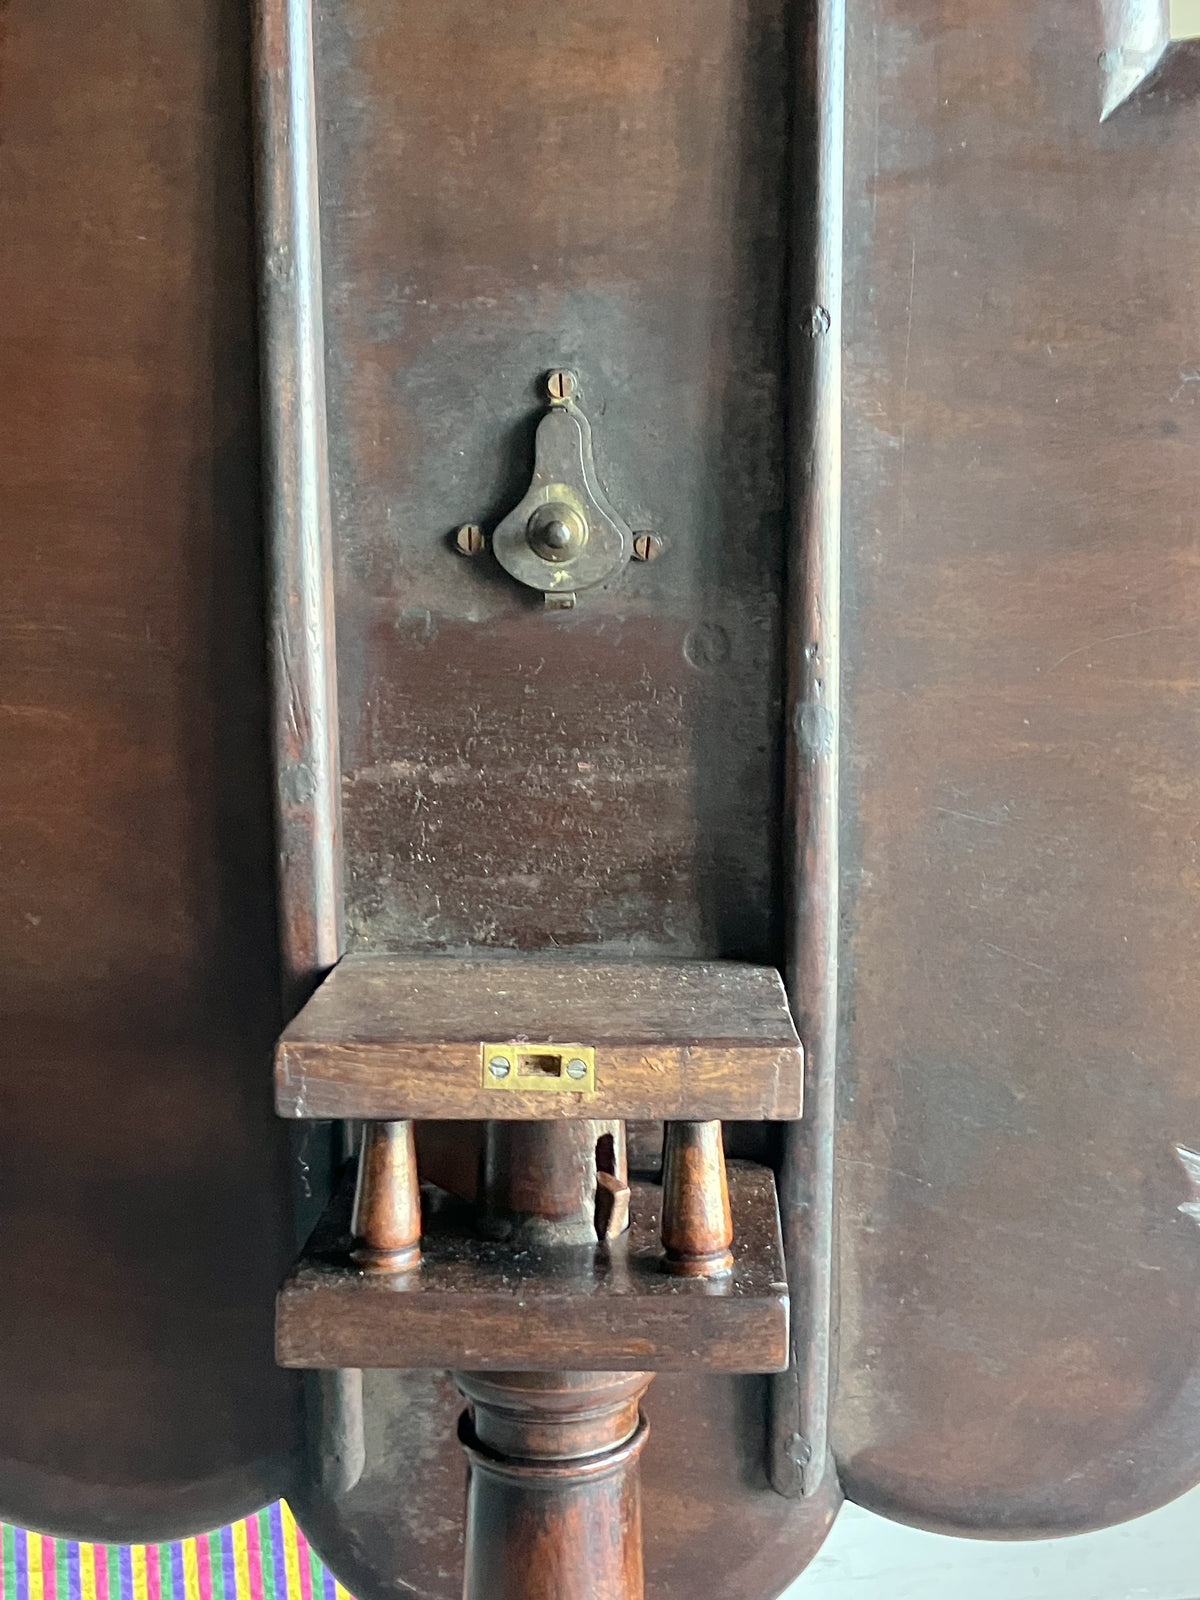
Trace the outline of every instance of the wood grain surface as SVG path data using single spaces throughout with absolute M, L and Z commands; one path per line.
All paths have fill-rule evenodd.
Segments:
M 471 1405 L 459 1434 L 470 1461 L 465 1532 L 463 1600 L 644 1600 L 644 1580 L 639 1461 L 649 1434 L 639 1403 L 653 1375 L 648 1373 L 502 1374 L 458 1373 L 455 1381 Z
M 348 949 L 363 952 L 571 949 L 620 957 L 742 960 L 781 966 L 784 952 L 782 627 L 787 495 L 787 244 L 806 239 L 808 210 L 793 220 L 790 136 L 801 32 L 782 0 L 556 5 L 540 0 L 390 6 L 377 0 L 343 0 L 314 10 Z M 762 1382 L 689 1377 L 675 1386 L 645 1456 L 647 1580 L 651 1594 L 704 1590 L 745 1600 L 778 1593 L 823 1537 L 838 1490 L 832 1476 L 808 1504 L 772 1494 L 765 1471 L 770 1425 Z M 484 554 L 464 561 L 450 536 L 465 521 L 494 525 L 525 489 L 542 373 L 563 365 L 578 373 L 604 490 L 631 527 L 659 532 L 665 551 L 564 613 L 546 614 Z M 434 1378 L 389 1384 L 366 1374 L 366 1426 L 390 1442 L 349 1497 L 303 1495 L 303 1521 L 356 1593 L 372 1595 L 401 1572 L 418 1593 L 455 1592 L 460 1531 L 441 1471 L 447 1423 Z M 825 1296 L 815 1282 L 805 1300 L 818 1321 Z
M 850 1492 L 896 1516 L 970 1531 L 1048 1532 L 1130 1515 L 1200 1478 L 1200 1260 L 1188 1152 L 1200 1151 L 1195 844 L 1197 385 L 1194 180 L 1200 136 L 1188 97 L 1129 103 L 1102 124 L 1098 7 L 871 0 L 851 13 L 848 188 L 843 1062 L 837 1455 Z M 785 14 L 774 0 L 604 6 L 413 4 L 348 0 L 319 14 L 326 239 L 349 932 L 357 947 L 616 946 L 625 954 L 780 960 L 779 816 Z M 10 1294 L 1 1331 L 0 1510 L 16 1520 L 98 1537 L 172 1536 L 250 1508 L 287 1485 L 293 1387 L 271 1369 L 269 1297 L 286 1251 L 284 1143 L 269 1119 L 268 1054 L 277 1019 L 265 739 L 245 13 L 232 3 L 8 4 L 0 37 L 0 276 L 11 315 L 0 343 L 0 486 L 6 559 L 3 805 L 6 950 L 0 1262 Z M 713 1594 L 773 1594 L 822 1534 L 837 1492 L 806 1510 L 763 1492 L 761 1383 L 659 1381 L 646 1460 L 647 1569 L 661 1585 L 696 1584 L 698 1549 L 728 1548 Z M 580 369 L 607 490 L 626 517 L 663 530 L 666 554 L 564 617 L 533 613 L 495 571 L 446 550 L 452 526 L 506 509 L 526 467 L 537 374 L 563 360 Z M 370 1379 L 373 1460 L 354 1496 L 300 1504 L 349 1583 L 403 1570 L 418 1593 L 454 1592 L 452 1512 L 426 1498 L 458 1450 L 437 1379 Z
M 291 1247 L 285 1135 L 272 1121 L 267 1076 L 278 1012 L 263 634 L 246 12 L 235 0 L 118 0 L 110 5 L 13 0 L 0 16 L 0 291 L 7 311 L 0 340 L 0 524 L 4 577 L 0 617 L 0 926 L 3 930 L 4 1071 L 0 1074 L 0 1390 L 0 1515 L 21 1524 L 99 1539 L 161 1539 L 208 1528 L 257 1508 L 288 1487 L 295 1380 L 272 1370 L 270 1298 Z
M 771 1491 L 761 1453 L 745 1443 L 766 1430 L 768 1380 L 660 1374 L 643 1398 L 650 1434 L 641 1458 L 643 1540 L 647 1596 L 702 1595 L 705 1600 L 775 1600 L 825 1539 L 840 1500 L 833 1472 L 812 1502 L 802 1506 Z M 402 1571 L 408 1590 L 420 1600 L 461 1600 L 463 1581 L 462 1511 L 466 1501 L 467 1462 L 455 1432 L 464 1403 L 448 1373 L 381 1371 L 364 1373 L 365 1469 L 352 1491 L 334 1496 L 302 1484 L 291 1500 L 313 1544 L 354 1594 L 384 1592 L 378 1574 Z
M 777 971 L 736 963 L 571 960 L 550 955 L 508 958 L 374 955 L 347 955 L 285 1031 L 276 1053 L 277 1107 L 283 1116 L 462 1119 L 733 1117 L 756 1119 L 799 1115 L 803 1082 L 802 1054 Z M 493 1083 L 482 1070 L 481 1046 L 509 1041 L 582 1046 L 596 1052 L 594 1089 L 586 1093 L 524 1091 Z
M 1200 148 L 1195 102 L 1131 103 L 1101 125 L 1100 6 L 871 0 L 850 10 L 847 190 L 847 343 L 843 1085 L 839 1155 L 841 1344 L 833 1439 L 848 1492 L 873 1507 L 939 1528 L 1039 1534 L 1129 1517 L 1200 1479 L 1200 1240 L 1180 1148 L 1200 1150 L 1197 819 L 1200 443 L 1198 359 L 1200 218 L 1190 199 Z
M 752 1373 L 777 1371 L 787 1361 L 787 1298 L 773 1177 L 761 1167 L 732 1164 L 729 1177 L 734 1230 L 732 1275 L 714 1282 L 684 1279 L 665 1271 L 660 1240 L 661 1188 L 643 1183 L 632 1184 L 630 1229 L 603 1248 L 541 1250 L 478 1238 L 472 1208 L 443 1195 L 427 1196 L 420 1267 L 405 1275 L 363 1274 L 349 1259 L 348 1192 L 326 1218 L 280 1292 L 277 1317 L 277 1356 L 284 1365 L 298 1367 L 449 1367 L 473 1370 L 715 1371 Z
M 541 0 L 418 0 L 399 16 L 389 0 L 345 0 L 315 9 L 348 949 L 592 946 L 653 955 L 780 960 L 781 587 L 785 506 L 783 372 L 789 53 L 784 0 L 656 0 L 564 7 Z M 464 521 L 496 522 L 527 487 L 542 374 L 560 365 L 576 370 L 607 498 L 633 529 L 654 528 L 669 544 L 659 561 L 632 566 L 569 613 L 548 613 L 488 556 L 464 562 L 448 535 Z

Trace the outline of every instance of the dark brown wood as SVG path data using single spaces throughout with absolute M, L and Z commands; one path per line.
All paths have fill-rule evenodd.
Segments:
M 460 1420 L 459 1435 L 471 1463 L 464 1534 L 464 1600 L 540 1600 L 642 1600 L 643 1573 L 638 1460 L 647 1432 L 637 1404 L 652 1378 L 651 1373 L 505 1370 L 459 1374 L 459 1387 L 473 1404 Z M 603 1168 L 610 1177 L 625 1176 L 624 1137 L 621 1126 L 578 1122 L 540 1125 L 490 1124 L 481 1189 L 484 1222 L 503 1225 L 511 1246 L 508 1270 L 544 1245 L 549 1254 L 531 1264 L 537 1276 L 556 1270 L 561 1282 L 563 1246 L 583 1230 L 592 1247 L 607 1233 L 596 1213 L 597 1177 Z M 587 1347 L 558 1344 L 549 1361 L 561 1360 L 565 1351 L 588 1367 Z M 505 1338 L 503 1324 L 483 1315 L 484 1338 Z M 529 1329 L 523 1316 L 518 1331 L 518 1350 L 528 1353 Z
M 463 12 L 422 1 L 402 18 L 378 0 L 340 1 L 315 16 L 349 947 L 364 952 L 578 947 L 592 954 L 783 962 L 780 813 L 785 450 L 785 305 L 791 8 L 781 0 L 706 0 L 682 13 L 664 0 L 574 11 L 526 0 Z M 452 536 L 468 516 L 490 526 L 521 490 L 540 374 L 564 364 L 579 371 L 605 487 L 661 551 L 565 618 L 534 611 L 482 549 L 463 561 Z M 758 1466 L 766 1441 L 761 1385 L 713 1391 L 694 1379 L 699 1406 L 741 1441 L 704 1486 L 708 1507 L 733 1497 L 742 1520 L 769 1492 Z M 781 1530 L 790 1517 L 806 1551 L 830 1500 L 750 1516 L 777 1536 L 738 1558 L 765 1596 L 793 1575 Z M 799 1112 L 798 1069 L 784 1095 L 735 1107 L 685 1098 L 589 1108 L 589 1115 L 792 1117 Z M 717 1521 L 695 1500 L 696 1544 L 720 1542 Z M 462 1188 L 465 1162 L 438 1137 Z M 344 1521 L 339 1550 L 365 1548 Z M 418 1114 L 395 1099 L 375 1116 Z
M 13 301 L 34 314 L 6 358 L 21 398 L 11 523 L 19 545 L 47 569 L 44 616 L 15 592 L 20 631 L 38 625 L 22 693 L 61 672 L 88 701 L 35 702 L 35 775 L 24 789 L 28 745 L 12 761 L 20 828 L 37 833 L 14 888 L 20 1011 L 31 973 L 47 1006 L 8 1034 L 31 1088 L 8 1129 L 37 1229 L 12 1209 L 9 1272 L 36 1284 L 10 1334 L 7 1467 L 32 1451 L 45 1474 L 9 1513 L 66 1531 L 181 1532 L 178 1517 L 209 1522 L 281 1488 L 290 1416 L 281 1428 L 270 1408 L 291 1389 L 265 1370 L 264 1324 L 254 1309 L 277 1266 L 283 1149 L 270 1143 L 255 1097 L 262 1043 L 274 1010 L 254 509 L 243 16 L 230 7 L 8 8 L 3 138 L 24 180 L 5 231 Z M 634 465 L 670 499 L 671 549 L 629 604 L 621 597 L 552 637 L 543 677 L 522 615 L 479 629 L 474 616 L 450 615 L 437 662 L 416 688 L 432 737 L 425 754 L 470 762 L 465 803 L 442 790 L 430 850 L 412 826 L 408 882 L 373 908 L 396 813 L 374 805 L 364 752 L 374 674 L 358 671 L 368 654 L 393 648 L 401 665 L 446 615 L 400 571 L 371 576 L 348 540 L 342 580 L 369 593 L 346 649 L 346 691 L 355 733 L 355 938 L 378 912 L 433 943 L 470 921 L 470 939 L 628 943 L 629 948 L 778 960 L 776 766 L 781 362 L 770 329 L 778 322 L 783 7 L 706 5 L 683 21 L 627 6 L 604 19 L 600 50 L 631 69 L 594 97 L 561 87 L 557 120 L 598 104 L 608 144 L 569 137 L 558 192 L 540 218 L 568 218 L 567 181 L 587 231 L 603 232 L 604 273 L 634 324 L 603 340 L 602 381 L 612 414 L 632 386 L 637 409 L 620 426 Z M 311 594 L 277 593 L 294 608 L 278 690 L 291 781 L 283 790 L 302 831 L 321 804 L 333 815 L 339 777 L 326 749 L 314 773 L 310 722 L 319 694 L 328 713 L 332 677 L 287 684 L 311 643 Z M 285 936 L 292 970 L 323 964 L 337 910 L 329 898 L 335 829 L 285 844 Z M 783 1518 L 754 1510 L 752 1448 L 693 1491 L 693 1527 L 721 1503 L 773 1527 L 776 1588 L 787 1543 Z M 760 1386 L 720 1389 L 702 1408 L 714 1449 L 761 1430 Z M 583 275 L 559 262 L 545 294 L 594 352 Z M 463 744 L 493 709 L 472 691 L 499 678 L 511 730 L 474 764 Z M 69 1293 L 40 1275 L 48 1217 L 71 1242 Z M 269 235 L 265 261 L 277 287 L 304 276 L 292 238 Z M 649 212 L 612 145 L 633 137 L 639 177 L 666 174 Z M 515 103 L 528 108 L 547 58 L 513 64 Z M 493 39 L 548 19 L 528 8 L 497 7 Z M 355 427 L 341 441 L 348 458 L 380 439 L 379 456 L 422 457 Z M 376 493 L 351 458 L 342 479 L 346 525 L 358 520 L 355 482 Z M 372 229 L 422 214 L 405 201 L 366 211 Z M 508 816 L 497 817 L 493 752 L 510 766 Z M 61 1130 L 75 1118 L 92 1137 L 62 1165 Z M 495 83 L 486 49 L 455 78 L 479 102 L 471 73 Z M 65 1318 L 85 1315 L 94 1348 L 82 1362 Z M 453 39 L 458 22 L 430 11 L 409 20 Z M 382 272 L 420 255 L 381 239 Z M 579 61 L 578 26 L 546 42 Z M 302 351 L 319 369 L 320 331 L 304 328 Z M 664 399 L 689 419 L 670 443 Z M 447 895 L 465 865 L 479 893 Z M 137 1060 L 152 1038 L 160 1071 L 144 1074 Z M 85 1430 L 102 1402 L 106 1428 L 99 1442 Z M 165 1435 L 163 1410 L 179 1415 L 182 1442 Z M 557 683 L 579 671 L 571 700 L 559 704 Z M 580 785 L 564 816 L 558 778 Z M 640 393 L 617 369 L 650 369 Z M 457 396 L 483 396 L 484 384 L 454 381 Z M 59 712 L 69 733 L 42 749 Z M 475 431 L 489 451 L 495 408 Z M 485 635 L 490 662 L 462 650 Z M 46 941 L 62 940 L 63 960 L 46 961 Z M 523 123 L 527 159 L 544 148 Z M 329 286 L 335 308 L 360 296 Z M 527 240 L 512 250 L 518 272 L 528 261 Z
M 687 1116 L 769 1118 L 798 1114 L 802 1088 L 802 1056 L 778 972 L 737 963 L 605 961 L 547 956 L 478 957 L 350 955 L 339 964 L 283 1035 L 277 1051 L 277 1104 L 281 1114 L 294 1117 L 396 1117 L 537 1119 Z M 481 1071 L 481 1045 L 512 1040 L 582 1045 L 596 1050 L 595 1093 L 517 1092 L 492 1084 Z
M 836 1474 L 830 1473 L 812 1501 L 797 1503 L 772 1492 L 759 1460 L 745 1445 L 765 1425 L 767 1380 L 658 1374 L 642 1401 L 650 1432 L 640 1459 L 645 1580 L 648 1595 L 704 1596 L 704 1600 L 777 1600 L 821 1544 L 839 1502 Z M 289 1502 L 322 1551 L 330 1553 L 338 1578 L 354 1595 L 386 1594 L 384 1574 L 400 1574 L 422 1600 L 463 1600 L 463 1513 L 467 1489 L 467 1462 L 455 1431 L 464 1402 L 450 1374 L 380 1369 L 364 1373 L 364 1411 L 369 1425 L 364 1472 L 348 1494 L 332 1495 L 309 1483 L 298 1486 Z M 404 1448 L 396 1448 L 396 1419 L 403 1418 Z
M 653 1375 L 645 1373 L 532 1374 L 458 1375 L 458 1385 L 473 1405 L 460 1432 L 471 1463 L 466 1511 L 464 1600 L 642 1600 L 644 1592 L 639 1458 L 648 1433 L 638 1404 Z
M 1196 486 L 1189 430 L 1192 218 L 1164 196 L 1195 167 L 1195 133 L 1153 95 L 1100 128 L 1102 10 L 883 3 L 851 18 L 848 538 L 851 650 L 843 905 L 847 1083 L 843 1153 L 842 1401 L 833 1432 L 847 1475 L 872 1504 L 923 1520 L 1033 1532 L 1118 1514 L 1194 1476 L 1196 1271 L 1179 1149 L 1193 1150 L 1196 1013 L 1186 1002 L 1193 783 L 1187 763 L 1193 587 L 1185 536 Z M 762 879 L 732 883 L 730 832 L 764 843 L 759 797 L 777 789 L 778 720 L 743 670 L 751 614 L 778 655 L 778 545 L 756 573 L 719 547 L 779 485 L 743 434 L 701 440 L 713 395 L 727 389 L 739 315 L 763 330 L 760 302 L 714 241 L 749 215 L 745 158 L 783 151 L 768 61 L 783 13 L 753 6 L 605 10 L 510 2 L 469 18 L 419 2 L 401 28 L 379 0 L 324 10 L 316 44 L 324 76 L 331 368 L 351 935 L 361 947 L 590 946 L 781 959 Z M 631 499 L 647 465 L 674 491 L 683 437 L 728 474 L 743 514 L 697 517 L 696 556 L 672 587 L 676 532 L 662 560 L 567 621 L 532 614 L 486 563 L 450 555 L 444 534 L 490 499 L 498 509 L 527 465 L 531 374 L 562 360 L 580 366 L 608 423 L 605 470 Z M 831 813 L 838 733 L 822 715 L 829 565 L 813 570 L 800 535 L 803 594 L 793 652 L 788 775 L 823 785 L 797 800 L 800 877 L 791 983 L 822 1091 L 808 1134 L 789 1134 L 782 1166 L 794 1262 L 812 1263 L 789 1408 L 794 1488 L 819 1478 L 831 1260 L 832 950 L 803 945 L 833 920 Z M 806 511 L 818 518 L 838 465 L 830 428 L 793 439 L 818 457 Z M 819 294 L 808 308 L 814 354 L 839 324 Z M 730 104 L 761 117 L 744 144 L 728 134 Z M 755 196 L 779 239 L 780 191 Z M 749 805 L 731 828 L 731 800 L 747 772 Z M 775 414 L 760 395 L 737 418 Z M 724 686 L 691 684 L 679 661 Z
M 603 1229 L 598 1214 L 601 1149 L 605 1152 L 606 1173 L 616 1185 L 627 1177 L 623 1125 L 618 1122 L 573 1121 L 554 1123 L 488 1123 L 485 1129 L 482 1156 L 482 1180 L 479 1196 L 479 1226 L 487 1235 L 523 1244 L 590 1244 L 612 1231 L 612 1205 L 615 1189 L 604 1202 Z
M 834 1147 L 837 1075 L 840 935 L 839 802 L 841 730 L 841 557 L 845 0 L 817 0 L 795 9 L 789 343 L 789 448 L 791 511 L 786 598 L 786 736 L 783 805 L 786 853 L 787 987 L 805 1052 L 804 1116 L 784 1130 L 777 1168 L 793 1307 L 791 1363 L 773 1386 L 770 1452 L 772 1481 L 778 1492 L 793 1496 L 816 1493 L 830 1461 L 828 1426 L 831 1367 L 834 1222 Z
M 7 1286 L 0 1335 L 0 1517 L 78 1538 L 154 1541 L 222 1524 L 290 1489 L 298 1444 L 295 1378 L 270 1366 L 272 1288 L 292 1252 L 287 1149 L 262 1090 L 278 1015 L 263 619 L 247 12 L 242 0 L 125 0 L 101 8 L 82 0 L 9 0 L 0 22 L 0 293 L 8 310 L 0 350 L 0 659 L 0 924 L 3 934 L 3 1071 L 0 1075 L 0 1275 Z
M 776 1372 L 786 1361 L 788 1309 L 772 1175 L 760 1167 L 731 1163 L 729 1176 L 735 1230 L 733 1274 L 714 1283 L 680 1278 L 662 1270 L 660 1191 L 655 1185 L 633 1183 L 630 1230 L 600 1251 L 594 1243 L 574 1250 L 476 1238 L 471 1208 L 438 1193 L 427 1196 L 421 1267 L 398 1281 L 357 1271 L 349 1261 L 348 1193 L 329 1212 L 278 1296 L 276 1357 L 285 1365 L 303 1367 L 451 1366 L 468 1370 L 547 1370 L 562 1366 L 567 1352 L 574 1368 Z
M 331 521 L 329 496 L 321 254 L 313 216 L 317 200 L 317 141 L 310 5 L 289 0 L 284 5 L 255 4 L 255 81 L 259 143 L 257 169 L 264 431 L 264 502 L 270 534 L 269 634 L 276 743 L 276 803 L 281 945 L 288 1015 L 306 998 L 316 980 L 342 954 L 343 928 L 340 775 Z
M 363 1126 L 350 1231 L 352 1239 L 350 1258 L 363 1271 L 385 1273 L 406 1271 L 417 1265 L 420 1258 L 421 1208 L 413 1125 L 407 1121 L 367 1123 Z
M 463 11 L 421 1 L 402 17 L 378 0 L 341 0 L 315 16 L 349 947 L 356 952 L 576 948 L 593 955 L 751 960 L 781 966 L 782 570 L 785 553 L 785 309 L 791 8 L 781 0 L 707 0 L 682 12 L 665 0 L 570 11 L 534 0 Z M 452 536 L 468 516 L 491 526 L 526 478 L 539 375 L 564 363 L 579 371 L 604 485 L 639 527 L 661 529 L 659 554 L 564 618 L 533 611 L 472 536 L 470 561 Z M 802 1561 L 831 1501 L 784 1507 L 765 1484 L 766 1419 L 761 1384 L 714 1389 L 697 1379 L 682 1408 L 722 1468 L 694 1492 L 692 1553 L 657 1566 L 663 1582 L 712 1590 L 728 1553 L 713 1506 L 735 1503 L 740 1525 L 772 1529 L 763 1549 L 741 1540 L 734 1583 L 776 1593 L 795 1571 L 782 1529 L 791 1522 Z M 786 1094 L 732 1106 L 683 1096 L 589 1108 L 589 1115 L 794 1117 L 800 1110 L 798 1056 Z M 360 1589 L 397 1571 L 362 1562 L 364 1527 L 326 1507 Z M 395 1099 L 354 1114 L 410 1115 L 418 1108 Z M 466 1152 L 437 1139 L 462 1188 Z M 340 1103 L 306 1092 L 303 1110 L 317 1116 Z M 489 1107 L 445 1110 L 444 1094 L 431 1114 L 488 1117 Z M 377 1423 L 399 1438 L 405 1424 L 394 1409 Z
M 785 511 L 784 341 L 791 7 L 783 0 L 652 0 L 599 11 L 526 0 L 462 10 L 429 0 L 398 14 L 389 0 L 341 0 L 315 17 L 349 948 L 584 947 L 778 962 L 781 601 Z M 492 524 L 524 491 L 542 374 L 561 365 L 578 371 L 606 491 L 634 528 L 660 531 L 670 548 L 565 615 L 545 615 L 491 560 L 459 558 L 447 537 L 467 520 Z
M 1200 1150 L 1200 942 L 1194 858 L 1200 791 L 1194 743 L 1200 579 L 1193 538 L 1200 495 L 1200 384 L 1195 379 L 1200 216 L 1181 202 L 1200 163 L 1196 105 L 1148 100 L 1100 121 L 1100 6 L 869 0 L 850 9 L 847 178 L 846 661 L 843 902 L 847 1079 L 838 1141 L 840 1374 L 832 1437 L 849 1492 L 874 1508 L 939 1528 L 1041 1535 L 1129 1517 L 1200 1480 L 1200 1242 L 1177 1146 Z
M 668 1125 L 664 1166 L 661 1234 L 667 1270 L 682 1276 L 717 1278 L 730 1273 L 733 1261 L 732 1244 L 734 1235 L 721 1126 L 720 1122 L 675 1122 Z

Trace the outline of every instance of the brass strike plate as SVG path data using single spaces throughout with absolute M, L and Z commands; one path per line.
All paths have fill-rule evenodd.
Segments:
M 570 1044 L 543 1044 L 524 1042 L 509 1042 L 499 1044 L 483 1043 L 480 1048 L 481 1080 L 484 1088 L 497 1091 L 595 1093 L 595 1053 L 593 1048 Z

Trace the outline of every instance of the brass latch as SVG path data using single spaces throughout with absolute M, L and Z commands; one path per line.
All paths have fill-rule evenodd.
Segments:
M 543 592 L 547 608 L 573 608 L 578 592 L 600 584 L 633 560 L 649 561 L 662 552 L 662 540 L 654 533 L 634 534 L 608 501 L 596 478 L 590 423 L 576 400 L 578 385 L 574 373 L 562 369 L 547 375 L 546 386 L 549 408 L 536 429 L 534 469 L 530 486 L 519 504 L 499 523 L 492 535 L 492 550 L 499 564 L 523 585 Z M 482 528 L 465 525 L 455 535 L 456 548 L 464 555 L 475 555 L 485 547 Z

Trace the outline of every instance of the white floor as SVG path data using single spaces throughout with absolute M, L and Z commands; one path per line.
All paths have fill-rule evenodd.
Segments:
M 787 1592 L 787 1600 L 1200 1600 L 1200 1493 L 1199 1489 L 1166 1508 L 1113 1529 L 1064 1539 L 1028 1542 L 992 1542 L 944 1537 L 897 1525 L 850 1504 L 844 1507 L 823 1549 L 800 1580 Z

